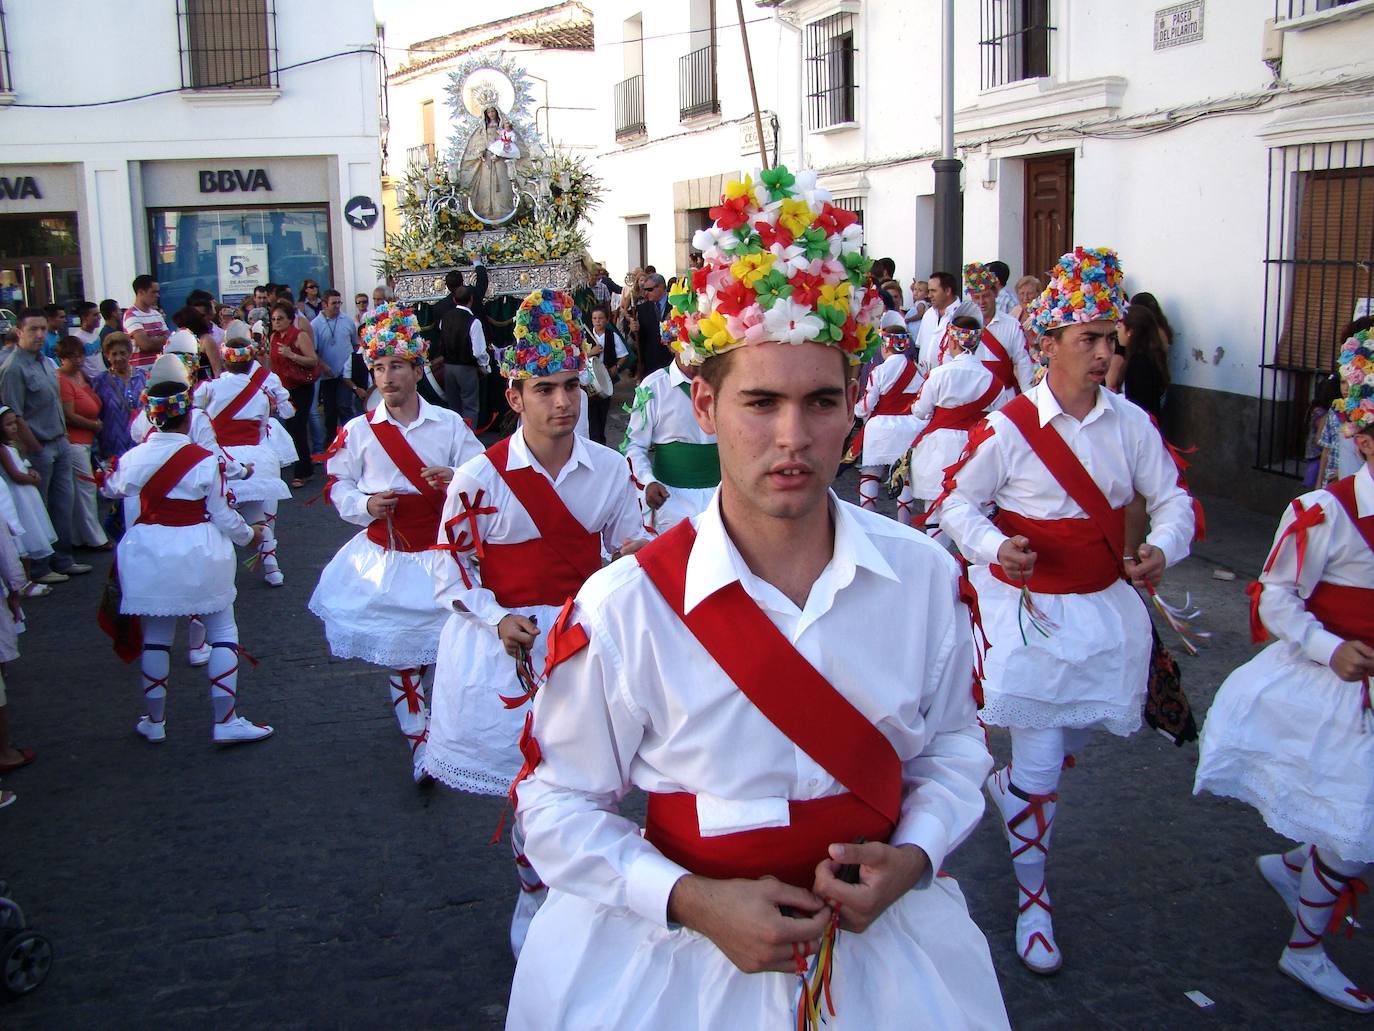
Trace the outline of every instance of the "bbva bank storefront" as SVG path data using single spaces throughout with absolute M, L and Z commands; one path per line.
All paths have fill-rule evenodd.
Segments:
M 369 260 L 382 232 L 344 220 L 344 206 L 352 197 L 350 212 L 365 211 L 378 189 L 367 190 L 366 169 L 350 164 L 347 185 L 340 174 L 338 157 L 217 158 L 135 161 L 96 164 L 0 165 L 0 305 L 63 303 L 111 296 L 127 304 L 132 275 L 148 271 L 161 283 L 161 306 L 170 313 L 182 305 L 188 292 L 201 287 L 231 302 L 265 281 L 285 283 L 298 292 L 302 281 L 316 281 L 324 291 L 341 282 L 340 290 L 368 289 L 374 280 Z

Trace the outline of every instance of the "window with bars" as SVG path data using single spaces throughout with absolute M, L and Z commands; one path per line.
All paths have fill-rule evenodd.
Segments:
M 814 130 L 855 122 L 857 113 L 856 34 L 853 15 L 839 12 L 806 26 L 807 105 L 809 129 Z
M 857 216 L 859 226 L 864 225 L 864 201 L 862 197 L 837 197 L 832 200 L 832 204 L 836 207 L 854 212 Z
M 179 39 L 182 61 L 182 89 L 274 88 L 278 85 L 275 0 L 178 0 Z
M 0 1 L 0 93 L 13 92 L 13 86 L 11 76 L 9 54 L 6 31 L 4 5 Z
M 1275 0 L 1274 13 L 1275 22 L 1282 22 L 1307 15 L 1330 10 L 1357 2 L 1357 0 Z
M 1050 76 L 1050 40 L 1055 28 L 1050 22 L 1050 0 L 981 0 L 980 15 L 980 82 L 983 90 L 1027 79 Z
M 1269 471 L 1295 477 L 1302 476 L 1309 407 L 1317 385 L 1333 372 L 1346 327 L 1374 301 L 1374 139 L 1276 148 L 1270 151 L 1268 220 L 1266 230 L 1264 338 L 1256 466 Z

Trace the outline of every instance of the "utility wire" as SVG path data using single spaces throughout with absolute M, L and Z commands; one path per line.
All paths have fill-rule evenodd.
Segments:
M 185 91 L 194 87 L 172 87 L 127 97 L 99 101 L 53 104 L 15 102 L 7 106 L 13 108 L 46 109 L 76 109 L 101 107 L 122 104 Z M 342 57 L 363 54 L 379 54 L 375 46 L 341 51 L 278 67 L 274 71 L 280 73 Z M 261 72 L 218 83 L 212 88 L 229 87 L 252 82 L 262 77 Z

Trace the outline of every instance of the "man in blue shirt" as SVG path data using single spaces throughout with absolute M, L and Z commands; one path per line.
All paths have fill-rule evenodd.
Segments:
M 46 322 L 46 331 L 42 351 L 45 356 L 55 361 L 55 347 L 68 332 L 66 313 L 65 309 L 60 305 L 53 303 L 45 306 L 43 312 Z
M 332 289 L 324 292 L 324 307 L 310 323 L 318 356 L 326 369 L 318 383 L 318 395 L 323 402 L 324 440 L 326 446 L 333 441 L 339 425 L 346 422 L 356 414 L 359 402 L 365 401 L 368 392 L 352 380 L 351 358 L 358 345 L 357 326 L 351 318 L 341 315 L 341 293 Z

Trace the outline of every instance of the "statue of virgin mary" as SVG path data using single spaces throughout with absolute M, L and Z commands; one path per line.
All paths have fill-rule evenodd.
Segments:
M 458 187 L 467 197 L 470 212 L 481 221 L 491 225 L 503 224 L 516 213 L 519 205 L 518 186 L 520 179 L 527 174 L 530 150 L 520 131 L 496 105 L 489 103 L 481 109 L 481 124 L 470 133 L 461 155 L 458 170 Z

